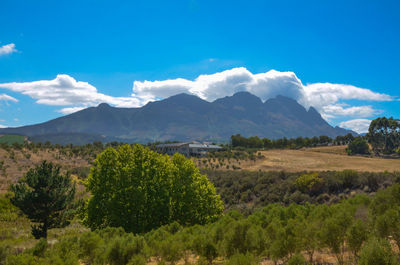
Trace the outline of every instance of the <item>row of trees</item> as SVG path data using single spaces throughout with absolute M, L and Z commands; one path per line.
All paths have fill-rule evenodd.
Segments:
M 348 134 L 344 136 L 339 136 L 334 139 L 327 136 L 313 137 L 311 138 L 305 137 L 289 138 L 291 139 L 284 138 L 272 140 L 267 138 L 260 138 L 256 136 L 246 138 L 238 134 L 231 136 L 231 146 L 234 148 L 241 147 L 246 148 L 269 149 L 274 149 L 291 148 L 295 149 L 300 148 L 307 147 L 324 146 L 332 144 L 337 145 L 344 145 L 350 143 L 354 138 L 353 134 Z
M 373 152 L 378 155 L 387 154 L 400 153 L 400 120 L 392 118 L 380 117 L 371 122 L 368 133 L 365 137 L 363 136 L 355 137 L 350 133 L 344 136 L 338 136 L 334 139 L 327 136 L 314 137 L 310 138 L 299 137 L 290 139 L 285 138 L 273 140 L 266 138 L 260 138 L 256 136 L 246 138 L 239 134 L 231 136 L 231 146 L 234 148 L 240 147 L 247 148 L 268 149 L 277 148 L 296 148 L 332 145 L 349 145 L 348 150 L 349 154 L 370 154 L 370 149 L 367 143 L 371 144 Z

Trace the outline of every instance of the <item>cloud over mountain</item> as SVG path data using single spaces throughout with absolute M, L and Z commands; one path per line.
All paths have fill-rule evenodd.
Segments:
M 211 102 L 218 98 L 232 95 L 240 91 L 247 91 L 259 97 L 264 101 L 279 95 L 287 96 L 296 100 L 306 108 L 312 106 L 316 108 L 325 119 L 346 118 L 354 119 L 367 118 L 380 112 L 370 104 L 366 104 L 362 101 L 390 101 L 394 100 L 393 96 L 375 92 L 369 89 L 361 88 L 352 85 L 344 84 L 321 83 L 305 84 L 292 72 L 281 72 L 274 70 L 263 73 L 253 74 L 244 67 L 240 67 L 208 75 L 201 75 L 193 80 L 179 78 L 175 79 L 151 81 L 134 81 L 131 97 L 115 97 L 98 92 L 94 86 L 86 82 L 76 80 L 71 76 L 63 74 L 57 75 L 56 79 L 19 83 L 15 82 L 0 84 L 0 88 L 8 89 L 31 97 L 39 104 L 58 106 L 66 106 L 58 111 L 65 114 L 74 112 L 86 107 L 97 105 L 102 102 L 118 107 L 137 107 L 142 106 L 148 102 L 157 100 L 181 93 L 189 93 Z M 362 105 L 352 106 L 347 103 L 348 100 L 359 100 Z
M 314 106 L 326 119 L 334 118 L 338 116 L 367 117 L 375 114 L 380 111 L 374 109 L 371 105 L 351 106 L 343 103 L 344 100 L 379 101 L 392 101 L 393 97 L 367 89 L 345 84 L 317 83 L 304 85 L 298 77 L 292 72 L 281 72 L 272 70 L 265 73 L 253 74 L 245 68 L 241 67 L 209 75 L 201 75 L 194 80 L 181 79 L 177 79 L 161 81 L 135 81 L 133 87 L 133 95 L 139 98 L 143 97 L 155 100 L 160 97 L 164 98 L 182 92 L 190 93 L 198 96 L 205 100 L 212 101 L 219 97 L 228 96 L 240 91 L 248 91 L 259 97 L 264 101 L 277 95 L 283 95 L 294 99 L 306 107 Z
M 371 122 L 371 120 L 365 119 L 353 119 L 355 120 L 351 120 L 343 122 L 340 123 L 340 127 L 350 129 L 357 132 L 358 133 L 363 133 L 368 132 L 368 129 Z

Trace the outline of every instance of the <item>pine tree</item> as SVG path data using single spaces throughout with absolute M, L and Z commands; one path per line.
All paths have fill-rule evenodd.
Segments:
M 32 234 L 37 239 L 42 237 L 47 238 L 47 230 L 51 228 L 61 227 L 67 224 L 66 219 L 66 211 L 73 201 L 75 193 L 75 186 L 68 174 L 64 175 L 60 175 L 60 167 L 44 161 L 34 168 L 29 170 L 24 177 L 19 180 L 17 184 L 11 186 L 11 191 L 15 194 L 11 201 L 17 207 L 35 224 L 32 227 Z

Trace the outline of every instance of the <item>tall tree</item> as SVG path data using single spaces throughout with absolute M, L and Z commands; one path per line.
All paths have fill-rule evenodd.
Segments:
M 376 153 L 380 153 L 389 154 L 394 152 L 400 145 L 400 121 L 392 118 L 381 117 L 372 121 L 370 125 L 367 137 L 373 148 Z
M 18 207 L 30 220 L 36 224 L 32 225 L 32 233 L 35 238 L 47 237 L 47 230 L 51 228 L 61 227 L 67 224 L 66 216 L 66 211 L 74 199 L 75 191 L 75 186 L 68 174 L 63 176 L 60 172 L 60 167 L 44 161 L 34 168 L 29 170 L 24 177 L 19 180 L 17 184 L 10 187 L 15 196 L 11 199 L 11 203 Z

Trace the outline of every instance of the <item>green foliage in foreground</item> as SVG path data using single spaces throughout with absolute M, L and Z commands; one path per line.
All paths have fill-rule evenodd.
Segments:
M 140 145 L 122 145 L 118 149 L 108 148 L 97 157 L 86 184 L 88 190 L 92 195 L 87 204 L 87 214 L 85 221 L 91 229 L 103 228 L 108 226 L 117 227 L 123 227 L 126 231 L 138 233 L 146 232 L 161 226 L 177 221 L 181 224 L 186 225 L 203 224 L 214 221 L 222 214 L 223 204 L 215 189 L 206 176 L 201 174 L 193 162 L 182 155 L 176 154 L 171 158 L 167 155 L 162 155 Z
M 24 177 L 19 180 L 17 184 L 10 187 L 15 196 L 10 201 L 21 210 L 30 220 L 36 224 L 32 226 L 32 233 L 35 238 L 47 237 L 47 230 L 51 228 L 59 227 L 67 224 L 65 216 L 66 210 L 73 200 L 75 193 L 75 186 L 68 175 L 61 175 L 59 166 L 55 166 L 51 163 L 44 162 L 32 169 L 29 170 Z
M 400 185 L 397 184 L 387 190 L 379 191 L 374 198 L 359 196 L 331 205 L 295 205 L 284 206 L 277 204 L 272 204 L 246 217 L 232 210 L 213 223 L 184 227 L 175 222 L 144 234 L 135 235 L 126 232 L 121 228 L 108 228 L 82 233 L 70 233 L 58 238 L 56 243 L 48 244 L 42 240 L 37 242 L 35 246 L 19 254 L 9 246 L 0 251 L 0 264 L 80 264 L 145 264 L 151 260 L 164 264 L 175 264 L 179 261 L 194 262 L 198 264 L 213 264 L 217 258 L 227 264 L 240 265 L 257 264 L 265 258 L 280 264 L 309 264 L 315 262 L 315 255 L 319 250 L 327 251 L 336 258 L 338 264 L 376 264 L 399 265 L 397 258 L 388 240 L 396 240 L 396 231 L 391 228 L 392 224 L 387 214 L 398 209 L 400 205 Z M 193 257 L 200 257 L 196 262 Z M 379 221 L 383 218 L 390 221 Z

